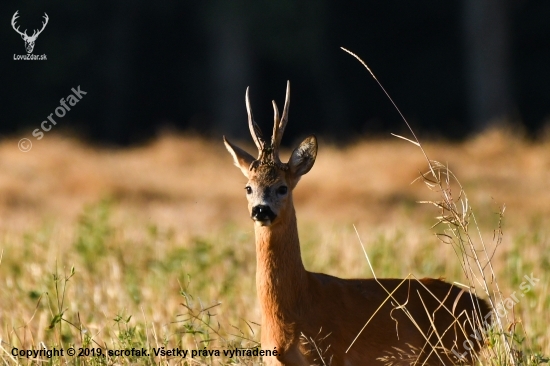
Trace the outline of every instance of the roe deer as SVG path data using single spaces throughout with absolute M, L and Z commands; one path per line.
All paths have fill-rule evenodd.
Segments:
M 261 345 L 263 350 L 277 350 L 277 356 L 263 357 L 267 365 L 381 365 L 386 363 L 396 365 L 449 365 L 457 362 L 457 355 L 465 355 L 461 362 L 472 363 L 473 354 L 481 348 L 476 339 L 469 339 L 471 334 L 479 335 L 478 322 L 473 321 L 475 312 L 480 317 L 490 312 L 487 303 L 466 291 L 439 279 L 342 279 L 325 274 L 306 271 L 302 261 L 292 192 L 301 177 L 312 168 L 317 155 L 317 141 L 315 136 L 307 137 L 292 153 L 288 163 L 281 163 L 279 156 L 279 148 L 288 117 L 289 103 L 289 86 L 288 82 L 284 107 L 281 118 L 274 100 L 274 126 L 271 141 L 264 140 L 252 114 L 247 89 L 245 98 L 251 135 L 260 154 L 257 159 L 224 138 L 225 146 L 248 181 L 245 188 L 250 215 L 254 222 L 257 260 L 256 285 L 261 307 Z M 371 320 L 352 346 L 347 350 L 368 320 Z M 379 358 L 394 355 L 392 360 L 384 362 Z

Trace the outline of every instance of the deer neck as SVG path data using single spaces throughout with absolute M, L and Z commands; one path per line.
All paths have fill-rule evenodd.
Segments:
M 283 317 L 296 313 L 303 303 L 303 298 L 307 284 L 307 277 L 301 256 L 296 217 L 294 207 L 291 206 L 290 212 L 282 217 L 280 223 L 267 227 L 255 226 L 257 262 L 256 285 L 264 319 L 272 317 Z

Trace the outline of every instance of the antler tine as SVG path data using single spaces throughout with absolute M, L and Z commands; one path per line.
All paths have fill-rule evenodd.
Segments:
M 264 144 L 261 131 L 258 125 L 254 121 L 249 99 L 249 88 L 247 86 L 245 99 L 248 116 L 249 126 L 250 132 L 255 144 L 260 152 L 262 151 Z
M 273 135 L 274 145 L 278 147 L 280 145 L 284 131 L 286 127 L 288 120 L 288 115 L 290 95 L 290 83 L 291 82 L 287 81 L 287 86 L 286 91 L 285 102 L 283 111 L 282 115 L 280 119 L 275 121 L 274 131 Z M 274 110 L 276 107 L 274 102 L 274 104 Z M 278 118 L 278 110 L 277 112 L 277 120 Z
M 273 99 L 272 103 L 274 112 L 274 124 L 272 138 L 272 145 L 276 147 L 278 147 L 277 140 L 278 140 L 279 130 L 279 126 L 280 120 L 279 111 L 275 101 Z
M 14 24 L 16 20 L 19 16 L 18 13 L 18 9 L 14 14 L 12 18 L 12 25 L 15 26 L 15 24 Z

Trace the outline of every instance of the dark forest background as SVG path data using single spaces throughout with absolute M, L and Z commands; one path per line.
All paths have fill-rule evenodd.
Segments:
M 403 133 L 403 123 L 383 93 L 359 63 L 339 48 L 346 47 L 360 56 L 372 69 L 416 129 L 425 135 L 459 139 L 503 121 L 519 126 L 532 137 L 542 134 L 550 122 L 550 0 L 462 0 L 292 1 L 288 0 L 112 1 L 2 1 L 0 7 L 0 60 L 1 136 L 28 135 L 59 106 L 59 101 L 78 85 L 88 93 L 54 128 L 59 131 L 67 130 L 91 141 L 124 145 L 144 141 L 164 130 L 194 131 L 205 135 L 248 138 L 244 93 L 248 85 L 256 121 L 268 131 L 273 120 L 270 100 L 275 99 L 282 109 L 286 80 L 291 80 L 291 106 L 287 142 L 311 132 L 341 142 L 357 136 L 376 136 L 390 132 Z M 11 27 L 11 18 L 17 9 L 21 30 L 40 28 L 44 11 L 50 17 L 49 23 L 36 42 L 34 55 L 47 54 L 47 61 L 14 61 L 13 54 L 26 54 L 22 39 Z

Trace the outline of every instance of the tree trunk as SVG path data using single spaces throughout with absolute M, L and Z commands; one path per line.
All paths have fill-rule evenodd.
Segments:
M 509 0 L 464 0 L 464 27 L 465 35 L 467 94 L 469 118 L 474 131 L 481 131 L 491 126 L 504 123 L 510 114 L 512 100 L 510 86 L 509 27 Z

